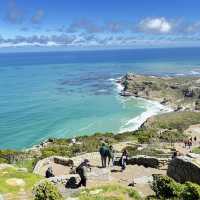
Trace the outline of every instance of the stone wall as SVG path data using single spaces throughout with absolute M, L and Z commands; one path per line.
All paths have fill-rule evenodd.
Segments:
M 183 183 L 187 181 L 189 181 L 200 184 L 200 166 L 198 163 L 198 159 L 190 156 L 180 156 L 171 160 L 167 171 L 167 175 L 171 177 L 177 181 L 181 183 Z
M 145 167 L 158 168 L 162 167 L 163 165 L 167 164 L 169 159 L 161 158 L 152 157 L 143 155 L 139 155 L 137 156 L 133 156 L 128 158 L 127 163 L 129 165 L 141 165 Z M 119 159 L 120 158 L 116 159 L 115 164 L 117 165 L 121 164 L 119 163 Z
M 52 156 L 47 158 L 46 158 L 38 161 L 33 171 L 34 173 L 39 174 L 40 174 L 40 172 L 41 168 L 48 164 L 53 163 L 61 164 L 65 166 L 71 166 L 73 162 L 71 159 L 59 156 Z

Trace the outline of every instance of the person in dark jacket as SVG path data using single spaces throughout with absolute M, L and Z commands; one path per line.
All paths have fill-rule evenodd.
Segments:
M 121 161 L 121 171 L 124 171 L 126 169 L 126 165 L 128 157 L 128 153 L 126 149 L 125 149 L 122 154 L 120 161 Z
M 48 169 L 46 171 L 45 177 L 47 178 L 54 177 L 53 171 L 52 167 L 48 167 Z
M 110 145 L 108 151 L 108 166 L 110 166 L 110 162 L 112 162 L 112 166 L 114 166 L 114 150 L 112 145 Z
M 91 172 L 91 167 L 89 163 L 89 161 L 90 160 L 86 159 L 76 168 L 76 173 L 78 173 L 80 177 L 81 180 L 80 181 L 77 187 L 81 187 L 82 186 L 86 187 L 87 185 L 87 172 L 89 168 Z
M 100 156 L 101 156 L 102 168 L 105 168 L 106 166 L 107 159 L 108 155 L 108 149 L 106 145 L 104 144 L 106 143 L 102 143 L 102 144 L 99 150 Z

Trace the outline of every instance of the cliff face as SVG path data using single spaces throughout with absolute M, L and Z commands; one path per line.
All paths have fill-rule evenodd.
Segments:
M 200 110 L 200 78 L 194 77 L 160 77 L 148 76 L 136 75 L 131 73 L 127 73 L 121 80 L 121 84 L 125 87 L 121 94 L 123 96 L 131 96 L 140 97 L 144 98 L 158 101 L 165 105 L 169 105 L 175 109 L 176 111 L 181 110 Z

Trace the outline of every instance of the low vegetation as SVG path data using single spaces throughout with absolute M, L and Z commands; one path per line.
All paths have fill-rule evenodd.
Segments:
M 168 154 L 162 150 L 160 149 L 158 149 L 154 146 L 147 146 L 147 147 L 140 150 L 138 150 L 137 146 L 133 147 L 135 146 L 127 146 L 126 148 L 127 152 L 128 150 L 129 156 L 144 155 L 157 157 L 161 158 L 159 157 L 167 157 L 170 155 Z
M 153 179 L 152 188 L 156 195 L 155 197 L 147 198 L 150 199 L 171 199 L 187 200 L 196 200 L 200 199 L 200 185 L 194 183 L 188 182 L 184 183 L 186 184 L 181 184 L 176 182 L 171 178 L 166 176 L 158 175 L 153 175 Z
M 192 149 L 192 153 L 200 154 L 200 147 L 196 147 Z
M 8 168 L 1 170 L 0 171 L 0 193 L 5 194 L 9 193 L 14 200 L 14 197 L 23 189 L 27 192 L 31 193 L 32 189 L 32 188 L 36 182 L 37 183 L 40 179 L 41 181 L 41 177 L 37 175 L 30 173 L 25 172 L 18 169 L 9 167 L 10 168 Z M 21 180 L 25 183 L 21 185 L 16 184 L 15 186 L 15 182 L 14 180 L 12 184 L 9 183 L 9 179 L 12 183 L 12 179 Z
M 176 129 L 181 132 L 182 132 L 187 129 L 190 125 L 198 124 L 200 121 L 200 113 L 198 112 L 184 111 L 182 112 L 175 112 L 167 113 L 160 115 L 155 116 L 151 122 L 147 123 L 147 127 L 159 128 L 171 130 Z
M 41 182 L 41 183 L 37 185 L 33 188 L 34 200 L 64 200 L 62 196 L 56 187 L 51 183 L 47 181 L 45 181 Z
M 142 199 L 138 193 L 134 190 L 130 188 L 124 187 L 120 185 L 114 185 L 110 184 L 100 187 L 98 187 L 90 189 L 83 190 L 78 194 L 74 197 L 78 197 L 78 199 L 83 200 L 140 200 Z
M 70 146 L 70 139 L 52 139 L 52 146 L 42 149 L 42 158 L 47 157 L 53 155 L 70 156 L 74 156 L 80 153 L 97 151 L 102 141 L 108 142 L 106 143 L 111 144 L 126 141 L 132 141 L 140 143 L 150 143 L 154 142 L 155 144 L 160 142 L 164 142 L 171 143 L 183 141 L 187 136 L 183 134 L 183 131 L 187 129 L 190 125 L 199 123 L 200 119 L 200 113 L 196 112 L 172 112 L 157 116 L 151 119 L 151 121 L 147 121 L 139 130 L 132 132 L 126 132 L 121 134 L 105 133 L 97 133 L 93 135 L 89 136 L 85 136 L 77 137 L 78 145 Z M 152 150 L 146 149 L 146 152 L 144 149 L 144 154 L 148 152 L 148 155 L 153 155 L 161 153 L 163 152 L 154 152 L 157 150 Z M 137 154 L 136 150 L 134 154 Z

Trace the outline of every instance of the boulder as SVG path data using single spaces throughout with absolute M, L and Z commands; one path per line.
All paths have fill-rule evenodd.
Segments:
M 187 181 L 193 182 L 199 184 L 200 184 L 200 167 L 195 160 L 197 159 L 192 157 L 186 156 L 180 156 L 171 160 L 171 161 L 169 164 L 167 172 L 167 175 L 174 179 L 178 182 L 183 183 Z
M 134 164 L 141 165 L 145 167 L 158 168 L 159 168 L 159 160 L 157 158 L 153 157 L 142 156 L 139 156 L 135 157 L 131 157 L 127 162 L 127 164 L 134 165 Z
M 66 166 L 73 166 L 73 160 L 69 159 L 70 158 L 58 157 L 54 157 L 54 163 Z

